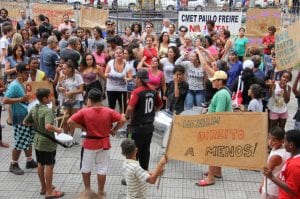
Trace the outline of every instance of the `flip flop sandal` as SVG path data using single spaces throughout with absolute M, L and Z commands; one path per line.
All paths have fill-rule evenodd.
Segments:
M 46 191 L 40 191 L 40 195 L 45 195 Z M 52 186 L 53 191 L 56 187 L 54 186 Z
M 55 194 L 50 196 L 45 196 L 45 199 L 49 199 L 60 198 L 64 196 L 66 194 L 63 192 L 59 191 L 55 191 Z
M 12 126 L 12 122 L 11 124 L 7 119 L 6 121 L 7 125 Z
M 222 179 L 224 177 L 221 175 L 222 176 L 214 175 L 215 178 Z M 208 176 L 208 172 L 204 172 L 203 174 L 204 176 Z
M 199 180 L 199 182 L 195 183 L 195 185 L 201 187 L 210 186 L 215 184 L 215 182 L 208 183 L 206 180 Z

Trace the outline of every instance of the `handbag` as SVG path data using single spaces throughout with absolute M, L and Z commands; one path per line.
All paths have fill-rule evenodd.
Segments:
M 243 101 L 243 97 L 242 94 L 244 85 L 242 79 L 241 80 L 241 75 L 239 75 L 237 91 L 232 96 L 232 105 L 233 107 L 237 107 L 241 105 Z

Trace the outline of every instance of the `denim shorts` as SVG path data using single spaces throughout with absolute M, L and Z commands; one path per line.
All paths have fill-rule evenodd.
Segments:
M 83 102 L 78 100 L 76 100 L 74 104 L 73 103 L 72 107 L 70 107 L 62 105 L 64 108 L 80 109 L 82 106 Z

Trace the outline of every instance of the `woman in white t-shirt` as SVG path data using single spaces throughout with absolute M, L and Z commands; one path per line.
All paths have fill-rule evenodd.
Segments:
M 59 78 L 57 86 L 58 95 L 58 99 L 60 103 L 60 107 L 61 105 L 66 111 L 69 115 L 69 117 L 76 112 L 82 107 L 83 99 L 83 92 L 84 82 L 82 76 L 78 73 L 76 73 L 75 69 L 75 65 L 72 60 L 68 60 L 67 62 L 63 64 L 62 69 L 62 74 Z M 66 124 L 64 127 L 64 132 L 66 133 L 68 132 L 73 136 L 75 128 L 69 128 Z M 65 121 L 66 123 L 67 119 L 66 117 Z
M 122 113 L 123 112 L 124 112 L 126 108 L 127 86 L 127 80 L 130 80 L 132 75 L 131 68 L 124 58 L 124 51 L 122 47 L 116 47 L 116 49 L 114 53 L 114 59 L 110 60 L 107 64 L 105 72 L 105 78 L 107 79 L 106 84 L 107 96 L 108 100 L 108 104 L 111 109 L 115 109 L 116 105 L 117 100 Z
M 174 46 L 169 46 L 171 47 L 168 47 L 167 57 L 163 58 L 160 61 L 160 65 L 161 63 L 164 74 L 165 80 L 168 88 L 168 84 L 173 80 L 173 71 L 175 64 L 175 62 L 179 56 L 179 52 L 178 48 Z

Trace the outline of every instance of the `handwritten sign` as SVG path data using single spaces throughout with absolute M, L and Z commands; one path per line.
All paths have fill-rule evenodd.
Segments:
M 280 31 L 275 33 L 275 43 L 276 65 L 276 69 L 279 71 L 291 68 L 295 66 L 300 63 L 300 56 L 299 52 L 300 48 L 300 37 L 299 33 L 300 29 L 300 21 L 297 21 L 297 22 L 291 25 L 285 30 Z
M 246 29 L 245 36 L 249 38 L 254 37 L 264 37 L 268 32 L 268 27 L 273 26 L 275 26 L 278 31 L 280 29 L 281 15 L 281 10 L 279 9 L 274 9 L 270 8 L 266 9 L 254 8 L 250 8 L 247 10 L 246 23 Z
M 32 13 L 34 18 L 37 23 L 38 21 L 38 15 L 43 14 L 49 18 L 50 22 L 53 26 L 58 27 L 63 21 L 63 16 L 64 14 L 68 14 L 70 19 L 71 18 L 72 18 L 74 14 L 74 9 L 72 5 L 56 4 L 43 4 L 36 3 L 32 4 Z
M 29 97 L 29 102 L 31 102 L 35 100 L 36 98 L 36 91 L 40 88 L 46 88 L 50 90 L 50 93 L 51 97 L 55 97 L 54 96 L 53 84 L 51 82 L 47 81 L 35 81 L 31 82 L 27 82 L 25 83 L 26 93 Z
M 169 159 L 172 159 L 218 166 L 223 166 L 234 167 L 244 169 L 260 169 L 265 165 L 267 157 L 267 113 L 244 113 L 232 112 L 230 113 L 219 113 L 191 116 L 175 116 L 167 150 L 167 155 Z
M 16 27 L 17 22 L 21 19 L 19 11 L 21 9 L 26 9 L 26 3 L 18 2 L 20 3 L 14 2 L 0 2 L 0 8 L 4 8 L 7 9 L 8 13 L 8 17 L 10 18 L 12 22 L 14 27 Z
M 183 25 L 188 27 L 189 31 L 192 32 L 205 32 L 207 28 L 206 27 L 206 22 L 209 20 L 213 20 L 215 23 L 215 29 L 219 31 L 222 28 L 228 29 L 233 35 L 237 35 L 238 31 L 241 26 L 242 14 L 241 12 L 205 12 L 185 11 L 180 11 L 178 17 L 178 25 L 179 27 Z
M 96 26 L 101 26 L 99 27 L 105 28 L 105 22 L 108 18 L 109 12 L 108 10 L 94 8 L 92 7 L 83 7 L 81 8 L 79 26 L 87 28 L 92 28 Z

